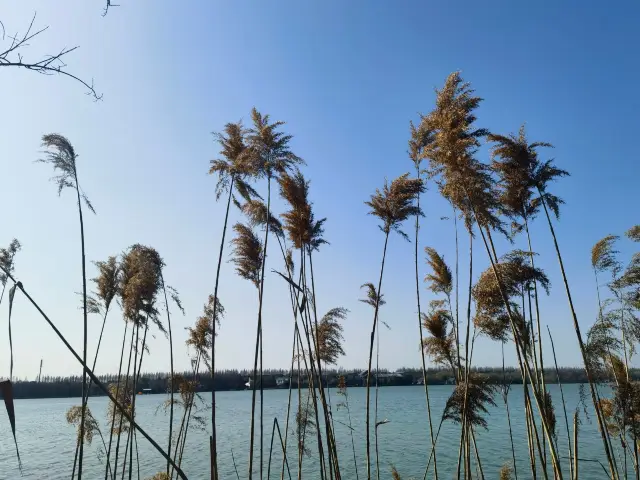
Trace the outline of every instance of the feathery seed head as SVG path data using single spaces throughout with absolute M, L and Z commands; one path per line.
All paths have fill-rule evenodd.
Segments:
M 345 354 L 342 344 L 344 339 L 342 334 L 343 328 L 339 321 L 345 321 L 348 311 L 346 308 L 339 307 L 332 309 L 326 313 L 318 324 L 317 328 L 313 327 L 318 347 L 317 355 L 319 359 L 327 364 L 336 364 L 338 357 Z
M 614 250 L 615 243 L 620 237 L 612 235 L 607 235 L 607 236 L 598 241 L 593 247 L 591 253 L 591 263 L 594 270 L 601 272 L 605 270 L 616 270 L 619 268 L 619 264 L 615 257 L 618 251 Z
M 10 244 L 7 248 L 0 248 L 0 267 L 2 267 L 0 270 L 0 282 L 4 287 L 8 279 L 7 273 L 11 274 L 14 270 L 14 258 L 16 254 L 21 248 L 21 244 L 17 239 L 13 239 Z
M 249 227 L 241 223 L 236 223 L 233 228 L 237 235 L 231 242 L 233 246 L 233 256 L 232 261 L 236 266 L 236 271 L 241 277 L 251 281 L 259 289 L 261 267 L 263 259 L 263 247 L 262 243 L 253 230 Z
M 407 235 L 400 228 L 402 223 L 410 217 L 417 215 L 423 215 L 422 211 L 416 204 L 417 195 L 424 192 L 425 189 L 423 180 L 418 178 L 409 178 L 409 174 L 405 173 L 391 182 L 391 185 L 386 180 L 382 191 L 377 189 L 369 201 L 365 202 L 371 209 L 369 214 L 376 216 L 382 221 L 381 229 L 385 234 L 389 234 L 393 230 L 400 234 L 403 238 L 408 239 Z
M 149 318 L 164 333 L 164 328 L 158 317 L 158 312 L 156 308 L 156 301 L 157 295 L 163 285 L 162 274 L 164 263 L 162 259 L 154 248 L 136 244 L 128 249 L 123 255 L 120 270 L 120 283 L 119 292 L 121 300 L 124 318 L 138 326 L 144 325 Z
M 452 288 L 452 274 L 450 269 L 444 260 L 444 258 L 434 249 L 426 246 L 425 251 L 427 254 L 427 263 L 431 268 L 433 273 L 429 274 L 425 277 L 425 281 L 430 283 L 429 288 L 435 293 L 445 293 L 446 295 L 450 295 Z
M 98 261 L 93 263 L 98 267 L 98 276 L 91 280 L 97 285 L 97 295 L 106 310 L 108 310 L 114 297 L 118 294 L 118 290 L 120 286 L 120 267 L 115 256 L 111 256 L 105 261 Z

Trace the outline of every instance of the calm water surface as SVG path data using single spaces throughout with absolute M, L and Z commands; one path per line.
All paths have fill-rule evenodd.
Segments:
M 75 448 L 73 427 L 66 423 L 65 414 L 69 407 L 80 404 L 79 399 L 16 400 L 17 432 L 23 467 L 23 479 L 70 479 Z M 389 420 L 378 428 L 381 478 L 389 478 L 389 467 L 394 464 L 404 479 L 423 477 L 430 446 L 427 412 L 423 386 L 407 387 L 384 387 L 379 390 L 379 420 Z M 236 479 L 233 457 L 241 478 L 247 478 L 251 391 L 217 393 L 217 406 L 219 466 L 222 479 Z M 506 411 L 501 395 L 496 395 L 497 406 L 489 408 L 489 429 L 477 431 L 477 442 L 485 475 L 487 479 L 497 478 L 500 467 L 512 458 Z M 136 406 L 138 421 L 154 439 L 165 447 L 168 441 L 168 416 L 157 408 L 166 399 L 165 395 L 138 396 Z M 509 395 L 509 405 L 520 478 L 531 478 L 523 411 L 523 392 L 521 386 L 514 386 Z M 207 479 L 209 474 L 208 432 L 194 430 L 189 433 L 182 467 L 189 479 Z M 345 400 L 332 389 L 331 396 L 343 479 L 355 479 L 348 414 L 345 408 L 335 409 L 335 403 Z M 350 388 L 349 400 L 359 477 L 366 477 L 364 422 L 365 388 Z M 273 419 L 277 418 L 284 436 L 288 390 L 270 390 L 264 392 L 264 444 L 265 456 L 264 477 L 267 478 L 267 462 Z M 437 466 L 442 478 L 453 478 L 458 456 L 459 427 L 446 421 L 441 430 L 437 448 Z M 16 456 L 6 413 L 2 407 L 0 415 L 0 479 L 19 478 Z M 580 458 L 604 461 L 601 442 L 593 416 L 590 422 L 582 416 L 579 443 Z M 140 435 L 138 441 L 141 479 L 164 469 L 165 462 Z M 104 478 L 104 461 L 99 458 L 100 437 L 95 437 L 92 446 L 85 449 L 84 475 L 89 479 Z M 550 389 L 556 406 L 558 440 L 561 456 L 568 457 L 566 431 L 558 387 L 551 384 Z M 434 421 L 434 435 L 445 403 L 451 391 L 452 386 L 431 386 L 429 390 Z M 90 398 L 89 407 L 106 431 L 107 398 Z M 605 476 L 598 462 L 585 462 L 580 465 L 582 479 L 599 479 Z M 565 385 L 564 390 L 570 416 L 579 404 L 579 385 Z M 309 438 L 312 455 L 304 459 L 303 468 L 306 478 L 316 478 L 317 454 Z M 290 435 L 290 460 L 292 478 L 297 477 L 297 453 L 294 437 Z M 280 478 L 282 458 L 274 448 L 271 478 Z M 257 427 L 254 472 L 259 473 L 259 431 Z M 175 416 L 177 429 L 181 412 L 178 408 Z M 568 459 L 562 463 L 568 475 Z M 294 395 L 293 412 L 297 402 Z

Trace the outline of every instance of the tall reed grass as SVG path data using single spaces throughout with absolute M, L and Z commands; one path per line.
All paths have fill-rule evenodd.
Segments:
M 0 383 L 15 437 L 15 416 L 12 397 L 13 361 L 11 314 L 14 303 L 24 296 L 81 364 L 83 384 L 81 403 L 67 411 L 67 421 L 75 426 L 77 443 L 72 475 L 82 479 L 86 445 L 99 437 L 105 457 L 104 478 L 141 478 L 136 443 L 142 434 L 166 460 L 153 479 L 188 478 L 182 467 L 189 432 L 198 427 L 209 431 L 210 479 L 219 479 L 218 450 L 225 437 L 216 432 L 216 341 L 225 311 L 218 294 L 227 288 L 220 271 L 225 247 L 230 244 L 236 273 L 255 287 L 255 336 L 251 377 L 251 413 L 247 421 L 248 446 L 247 479 L 271 477 L 274 448 L 282 455 L 279 476 L 302 479 L 304 458 L 317 457 L 315 479 L 340 480 L 346 471 L 341 450 L 350 448 L 355 476 L 402 478 L 395 466 L 389 471 L 380 466 L 378 428 L 386 422 L 378 418 L 378 361 L 374 372 L 373 359 L 379 355 L 379 327 L 390 234 L 411 240 L 403 229 L 408 220 L 414 220 L 413 248 L 419 352 L 427 415 L 424 425 L 430 445 L 424 453 L 425 478 L 439 478 L 437 444 L 444 422 L 459 426 L 457 479 L 484 478 L 482 445 L 476 441 L 476 431 L 491 427 L 486 414 L 499 392 L 506 407 L 511 446 L 499 475 L 505 480 L 529 475 L 518 468 L 509 398 L 512 385 L 505 378 L 497 385 L 474 369 L 475 340 L 482 335 L 504 348 L 514 348 L 523 387 L 523 412 L 531 477 L 578 479 L 580 473 L 579 414 L 569 417 L 562 387 L 560 399 L 551 399 L 545 375 L 550 357 L 560 380 L 551 329 L 541 307 L 556 275 L 562 280 L 599 430 L 607 478 L 626 479 L 631 468 L 640 479 L 640 385 L 628 373 L 640 336 L 640 252 L 625 260 L 616 249 L 620 242 L 640 242 L 640 225 L 633 226 L 623 235 L 608 235 L 595 243 L 591 257 L 598 308 L 593 324 L 583 336 L 555 228 L 564 200 L 549 191 L 556 181 L 570 174 L 542 156 L 548 142 L 530 142 L 523 127 L 515 134 L 500 134 L 478 126 L 477 110 L 483 99 L 454 71 L 436 92 L 434 108 L 410 125 L 408 149 L 415 175 L 406 174 L 385 183 L 365 203 L 382 233 L 378 275 L 374 283 L 365 283 L 365 302 L 372 306 L 366 377 L 365 432 L 365 465 L 359 465 L 347 388 L 343 377 L 332 402 L 326 372 L 346 353 L 342 331 L 349 311 L 319 297 L 314 260 L 318 251 L 329 243 L 324 234 L 325 218 L 317 218 L 310 196 L 310 182 L 301 171 L 304 161 L 292 151 L 292 136 L 284 131 L 285 123 L 252 109 L 250 128 L 231 122 L 213 136 L 220 148 L 219 158 L 211 161 L 209 173 L 217 176 L 216 197 L 226 199 L 212 293 L 186 338 L 193 368 L 188 377 L 175 373 L 171 307 L 184 311 L 176 291 L 164 283 L 164 261 L 153 247 L 136 244 L 96 264 L 95 294 L 88 293 L 83 207 L 94 210 L 79 184 L 75 151 L 67 138 L 57 134 L 44 135 L 45 162 L 53 166 L 59 193 L 67 187 L 75 191 L 80 224 L 83 316 L 83 349 L 77 353 L 16 276 L 15 257 L 21 246 L 17 239 L 0 251 L 0 303 L 9 284 L 9 337 L 11 360 L 9 380 Z M 286 283 L 291 309 L 291 357 L 286 418 L 265 418 L 263 391 L 263 340 L 268 318 L 264 309 L 266 280 Z M 160 407 L 169 414 L 165 449 L 136 422 L 136 399 L 150 328 L 167 337 L 171 367 L 166 401 Z M 441 253 L 422 242 L 438 225 L 422 222 L 421 194 L 432 185 L 453 209 L 456 255 L 453 269 Z M 117 381 L 105 386 L 95 373 L 104 327 L 119 312 L 124 324 Z M 427 361 L 450 371 L 455 384 L 442 412 L 433 411 L 429 395 Z M 549 232 L 560 274 L 542 271 L 530 230 L 538 220 Z M 107 432 L 89 407 L 91 383 L 109 397 Z M 101 331 L 91 367 L 88 363 L 87 330 L 90 315 L 100 315 Z M 467 232 L 469 247 L 467 258 L 459 251 L 458 220 Z M 211 376 L 210 402 L 198 391 L 201 375 Z M 459 265 L 468 260 L 469 284 L 460 290 Z M 350 441 L 336 438 L 336 422 L 349 426 Z M 486 255 L 485 268 L 478 274 L 474 269 L 479 247 Z M 560 430 L 564 428 L 569 457 L 559 456 Z M 274 213 L 274 187 L 278 189 L 286 210 Z M 265 453 L 265 422 L 272 427 L 267 459 Z M 504 238 L 513 250 L 497 252 L 497 238 Z M 423 286 L 433 297 L 426 308 L 420 299 Z M 370 393 L 374 375 L 376 380 L 373 423 Z M 479 148 L 487 143 L 490 157 L 482 160 Z M 336 418 L 337 410 L 347 410 L 344 423 Z M 599 386 L 605 382 L 612 387 L 609 397 Z M 269 256 L 276 241 L 281 257 Z M 229 220 L 234 217 L 231 238 L 227 239 Z M 563 422 L 555 416 L 561 402 Z M 547 327 L 549 342 L 543 341 L 543 327 Z M 370 449 L 373 434 L 376 458 Z M 179 412 L 176 430 L 173 415 Z

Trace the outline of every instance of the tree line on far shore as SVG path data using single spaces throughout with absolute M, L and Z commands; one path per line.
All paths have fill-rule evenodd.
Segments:
M 42 376 L 41 380 L 15 380 L 14 387 L 15 398 L 59 398 L 80 396 L 82 392 L 82 376 Z M 386 369 L 380 369 L 379 386 L 405 386 L 422 384 L 422 370 L 415 368 L 403 368 L 393 372 Z M 215 377 L 215 391 L 244 390 L 249 379 L 254 374 L 250 370 L 224 370 L 217 373 Z M 522 378 L 518 369 L 508 366 L 504 370 L 500 367 L 478 367 L 477 371 L 487 376 L 492 384 L 522 384 Z M 358 387 L 366 385 L 366 370 L 346 369 L 324 371 L 328 386 L 336 387 L 339 377 L 344 376 L 347 387 Z M 167 391 L 169 374 L 164 372 L 142 373 L 139 383 L 139 392 L 150 388 L 152 393 L 163 393 Z M 264 389 L 288 388 L 289 372 L 278 369 L 263 371 Z M 560 381 L 565 384 L 578 383 L 587 383 L 584 368 L 559 368 Z M 446 368 L 427 369 L 427 381 L 429 385 L 443 385 L 451 382 L 451 374 Z M 198 391 L 210 391 L 212 386 L 210 376 L 198 376 Z M 555 370 L 545 370 L 545 382 L 552 385 L 558 381 Z M 104 383 L 115 381 L 117 374 L 99 376 Z M 630 369 L 630 374 L 633 379 L 640 379 L 640 369 Z M 95 386 L 91 392 L 91 396 L 99 396 L 103 393 Z M 191 378 L 194 372 L 183 372 L 184 378 Z M 297 387 L 297 379 L 295 375 L 292 379 L 292 386 Z

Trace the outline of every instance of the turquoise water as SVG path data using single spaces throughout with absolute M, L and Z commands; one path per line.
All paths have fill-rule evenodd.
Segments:
M 75 444 L 74 428 L 66 423 L 65 413 L 69 407 L 79 404 L 79 399 L 16 400 L 17 432 L 25 479 L 69 479 L 71 474 Z M 427 412 L 423 386 L 407 387 L 384 387 L 379 390 L 379 420 L 389 420 L 378 428 L 381 478 L 390 478 L 390 465 L 394 464 L 404 479 L 423 477 L 430 447 Z M 251 391 L 217 393 L 217 417 L 220 479 L 235 479 L 234 457 L 240 478 L 247 478 Z M 495 397 L 497 406 L 489 408 L 489 430 L 477 430 L 477 441 L 485 477 L 495 479 L 503 463 L 512 460 L 506 411 L 501 395 Z M 580 462 L 580 479 L 599 479 L 605 476 L 597 460 L 604 462 L 600 437 L 593 416 L 590 423 L 581 412 L 582 423 L 579 440 L 579 457 L 590 461 Z M 531 478 L 523 411 L 523 392 L 521 386 L 514 386 L 509 395 L 509 402 L 519 478 Z M 157 442 L 164 446 L 168 443 L 168 418 L 158 407 L 166 399 L 165 395 L 138 396 L 136 405 L 138 421 Z M 182 467 L 189 479 L 206 479 L 209 475 L 209 432 L 193 430 L 189 435 Z M 332 388 L 331 395 L 343 479 L 356 479 L 351 442 L 347 411 L 343 408 L 336 409 L 335 404 L 343 400 Z M 349 400 L 359 477 L 366 478 L 364 423 L 365 388 L 350 388 Z M 437 464 L 441 478 L 452 478 L 456 469 L 460 426 L 445 421 L 439 436 L 437 450 Z M 264 478 L 267 478 L 267 462 L 273 419 L 277 418 L 284 435 L 288 391 L 284 390 L 264 391 L 264 445 L 265 453 Z M 0 479 L 20 477 L 6 412 L 1 408 L 0 421 Z M 141 479 L 164 469 L 165 462 L 140 435 L 138 441 Z M 95 437 L 92 445 L 85 450 L 84 475 L 87 479 L 104 478 L 104 463 L 98 458 L 100 438 Z M 558 442 L 561 456 L 568 457 L 566 428 L 557 385 L 549 385 L 556 406 Z M 451 391 L 452 386 L 430 386 L 429 390 L 435 431 L 445 403 Z M 107 398 L 90 398 L 89 407 L 106 432 Z M 308 440 L 312 455 L 304 458 L 303 469 L 306 478 L 317 478 L 317 453 L 311 436 Z M 579 405 L 578 385 L 565 385 L 564 389 L 569 416 Z M 297 478 L 297 451 L 294 437 L 290 435 L 290 465 L 292 478 Z M 274 447 L 271 478 L 279 478 L 282 459 Z M 259 438 L 256 434 L 255 473 L 259 474 Z M 176 410 L 176 430 L 181 411 Z M 563 464 L 568 478 L 568 459 Z

